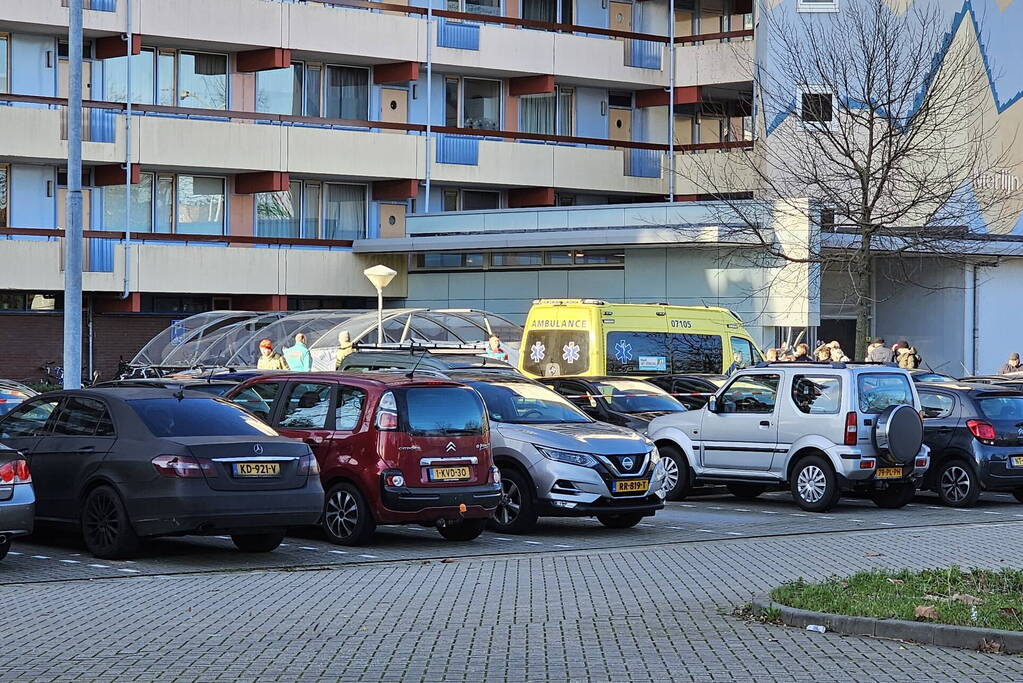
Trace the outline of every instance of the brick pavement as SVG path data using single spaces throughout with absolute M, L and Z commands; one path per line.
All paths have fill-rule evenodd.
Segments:
M 865 531 L 812 536 L 705 542 L 634 549 L 556 552 L 507 557 L 387 563 L 297 571 L 255 570 L 226 574 L 156 576 L 0 586 L 0 637 L 6 657 L 1 680 L 273 680 L 534 681 L 538 680 L 821 681 L 1023 681 L 1023 658 L 826 634 L 740 621 L 726 614 L 736 605 L 786 579 L 842 574 L 869 567 L 925 567 L 956 563 L 968 566 L 1023 566 L 1019 521 L 964 527 Z

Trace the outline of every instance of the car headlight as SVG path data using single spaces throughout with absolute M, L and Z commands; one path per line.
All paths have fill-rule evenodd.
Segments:
M 593 467 L 597 465 L 596 459 L 587 454 L 561 450 L 541 446 L 533 444 L 537 451 L 546 458 L 559 462 L 587 467 Z

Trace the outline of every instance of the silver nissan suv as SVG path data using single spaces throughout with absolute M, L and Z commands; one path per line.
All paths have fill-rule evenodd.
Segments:
M 504 494 L 491 523 L 493 529 L 502 533 L 521 533 L 533 529 L 541 516 L 593 516 L 609 528 L 631 528 L 664 506 L 664 472 L 657 449 L 650 440 L 633 430 L 595 421 L 548 387 L 524 377 L 459 372 L 456 379 L 473 387 L 483 397 L 491 424 L 491 442 L 494 461 L 500 470 Z
M 894 366 L 851 363 L 788 363 L 765 363 L 736 373 L 701 409 L 659 417 L 652 421 L 647 434 L 657 444 L 667 476 L 666 493 L 668 500 L 682 500 L 696 484 L 725 484 L 732 495 L 749 500 L 768 490 L 789 488 L 802 509 L 820 513 L 833 507 L 843 491 L 867 495 L 881 508 L 901 508 L 912 498 L 930 462 L 929 448 L 924 444 L 919 398 L 909 373 Z

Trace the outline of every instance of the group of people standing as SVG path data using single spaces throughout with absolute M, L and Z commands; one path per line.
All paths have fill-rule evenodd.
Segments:
M 845 353 L 837 339 L 820 345 L 811 354 L 809 344 L 799 343 L 791 347 L 785 342 L 778 348 L 765 350 L 765 361 L 773 362 L 850 362 L 851 358 Z M 892 347 L 887 347 L 883 338 L 874 338 L 868 347 L 864 361 L 874 363 L 897 363 L 900 368 L 915 369 L 920 367 L 922 360 L 916 349 L 904 340 L 897 341 Z
M 279 370 L 310 371 L 312 367 L 312 358 L 307 343 L 307 338 L 305 334 L 299 333 L 294 338 L 295 344 L 289 347 L 285 347 L 282 354 L 275 352 L 271 339 L 267 338 L 262 339 L 259 344 L 260 356 L 257 362 L 257 370 Z

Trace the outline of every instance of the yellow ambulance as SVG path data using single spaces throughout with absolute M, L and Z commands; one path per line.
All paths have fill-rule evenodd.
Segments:
M 533 378 L 567 375 L 599 376 L 606 375 L 725 374 L 731 366 L 745 367 L 762 361 L 760 352 L 738 317 L 728 309 L 716 307 L 692 307 L 661 304 L 621 304 L 589 299 L 540 299 L 534 301 L 527 317 L 519 357 L 519 369 Z

